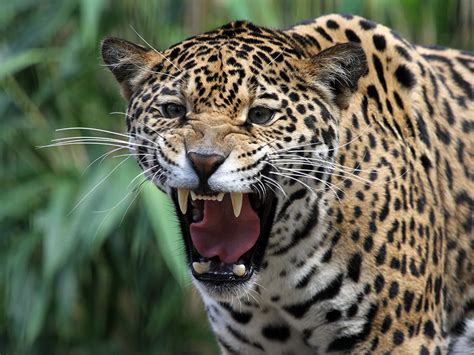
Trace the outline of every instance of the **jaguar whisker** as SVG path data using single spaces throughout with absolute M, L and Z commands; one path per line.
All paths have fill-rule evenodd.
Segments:
M 84 130 L 93 131 L 124 137 L 128 138 L 128 139 L 137 137 L 137 136 L 146 140 L 154 145 L 157 145 L 157 143 L 143 136 L 136 133 L 131 134 L 129 133 L 119 133 L 103 129 L 91 127 L 64 127 L 66 128 L 61 128 L 56 130 L 57 132 L 73 130 Z M 128 116 L 130 116 L 125 113 L 119 112 L 113 112 L 110 114 L 124 114 Z M 107 137 L 96 137 L 99 138 L 109 138 Z M 58 138 L 61 139 L 63 138 Z
M 295 181 L 299 183 L 305 187 L 311 192 L 314 194 L 319 191 L 323 191 L 321 190 L 323 189 L 315 190 L 305 183 L 298 179 L 293 176 L 299 176 L 301 175 L 295 174 L 287 174 L 274 172 L 270 172 L 270 173 L 286 178 L 288 178 Z M 340 204 L 341 202 L 337 193 L 329 183 L 324 182 L 321 180 L 313 177 L 314 179 L 319 181 L 323 183 L 328 188 L 333 192 L 337 200 L 338 200 Z M 308 178 L 305 176 L 301 176 L 303 177 Z M 340 190 L 339 187 L 338 190 Z
M 268 182 L 266 183 L 268 183 L 275 187 L 280 191 L 281 191 L 285 198 L 288 199 L 288 197 L 286 193 L 283 188 L 276 180 L 264 175 L 263 174 L 262 178 Z
M 294 158 L 290 158 L 268 159 L 273 162 L 290 165 L 308 165 L 320 167 L 324 167 L 343 172 L 352 173 L 361 172 L 370 173 L 370 170 L 364 170 L 356 168 L 353 168 L 325 160 L 320 160 L 312 159 L 314 160 L 303 159 L 299 159 L 295 157 Z
M 136 143 L 119 140 L 112 139 L 105 137 L 74 137 L 70 138 L 66 138 L 61 141 L 57 141 L 48 145 L 42 146 L 37 147 L 42 148 L 55 147 L 69 145 L 85 144 L 106 145 L 110 145 L 127 147 L 131 149 L 134 147 L 150 148 L 150 146 L 145 145 Z
M 155 169 L 158 166 L 154 165 L 153 166 L 149 168 L 144 170 L 141 172 L 131 180 L 127 186 L 127 188 L 138 178 L 145 175 L 146 174 L 151 170 Z M 150 160 L 147 160 L 147 164 L 149 161 Z M 161 170 L 160 168 L 159 170 Z
M 92 161 L 83 171 L 81 175 L 82 177 L 88 169 L 96 162 L 99 160 L 101 160 L 99 164 L 99 165 L 102 164 L 103 161 L 112 154 L 118 151 L 127 148 L 120 147 L 112 150 L 101 155 L 97 158 Z
M 83 145 L 96 145 L 109 146 L 116 147 L 127 148 L 131 150 L 135 150 L 135 148 L 123 145 L 110 143 L 102 142 L 81 142 L 77 141 L 79 142 L 70 142 L 72 143 L 67 142 L 59 144 L 53 144 L 41 146 L 37 147 L 41 149 L 45 148 L 60 147 L 64 146 Z
M 350 173 L 346 171 L 341 171 L 344 173 L 340 174 L 336 173 L 329 171 L 328 170 L 327 174 L 333 176 L 342 177 L 356 181 L 362 182 L 370 184 L 372 181 L 366 179 L 354 174 Z M 280 167 L 281 170 L 288 170 L 295 171 L 310 172 L 315 171 L 314 169 L 296 168 L 286 168 Z M 316 169 L 320 168 L 337 170 L 339 168 L 334 168 L 330 166 L 318 165 L 320 166 L 315 166 Z M 273 164 L 278 165 L 287 165 L 289 164 L 277 162 L 273 162 Z
M 95 210 L 92 212 L 97 213 L 104 213 L 109 212 L 115 209 L 116 208 L 127 199 L 130 195 L 130 194 L 134 193 L 136 189 L 139 185 L 143 183 L 143 181 L 139 181 L 131 190 L 126 193 L 124 197 L 113 206 L 109 208 L 101 210 Z M 146 181 L 146 179 L 143 180 Z
M 144 157 L 145 156 L 152 156 L 155 154 L 147 153 L 141 153 L 143 154 L 135 153 L 128 153 L 124 154 L 115 155 L 111 158 L 117 158 L 129 156 L 139 157 L 140 156 Z
M 98 128 L 90 127 L 83 127 L 75 126 L 73 127 L 65 127 L 57 129 L 54 131 L 59 132 L 73 130 L 86 130 L 95 131 L 99 132 L 106 133 L 113 135 L 128 137 L 130 137 L 130 134 L 120 133 L 107 130 Z
M 128 211 L 133 204 L 136 200 L 140 194 L 142 190 L 144 185 L 144 181 L 147 181 L 145 180 L 141 182 L 140 182 L 139 186 L 135 195 L 130 202 L 124 212 L 119 224 L 120 225 L 122 224 Z

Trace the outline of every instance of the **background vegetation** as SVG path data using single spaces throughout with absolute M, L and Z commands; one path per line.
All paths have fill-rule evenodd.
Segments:
M 164 48 L 186 37 L 212 28 L 234 19 L 248 19 L 260 25 L 280 27 L 331 12 L 356 13 L 391 26 L 409 39 L 418 43 L 453 46 L 473 50 L 473 2 L 449 0 L 424 1 L 406 0 L 355 1 L 351 0 L 316 1 L 272 0 L 225 1 L 221 0 L 192 1 L 174 0 L 151 1 L 73 0 L 0 0 L 0 197 L 0 353 L 57 354 L 148 354 L 213 353 L 217 351 L 199 300 L 185 272 L 177 225 L 166 198 L 146 183 L 135 189 L 128 183 L 140 172 L 133 160 L 110 156 L 102 161 L 96 159 L 111 149 L 102 146 L 82 145 L 43 149 L 36 148 L 60 137 L 78 135 L 108 136 L 102 133 L 80 131 L 54 132 L 61 127 L 92 127 L 120 132 L 124 130 L 123 116 L 109 113 L 125 111 L 125 105 L 111 76 L 100 63 L 98 48 L 101 37 L 114 35 L 140 42 L 132 27 L 158 48 Z

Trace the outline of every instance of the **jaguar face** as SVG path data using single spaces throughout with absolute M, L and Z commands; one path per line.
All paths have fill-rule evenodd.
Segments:
M 147 177 L 170 197 L 178 215 L 190 270 L 199 289 L 217 298 L 225 298 L 246 292 L 257 279 L 278 210 L 299 181 L 310 189 L 325 182 L 325 165 L 313 162 L 333 162 L 338 140 L 337 127 L 339 113 L 359 76 L 366 70 L 363 50 L 354 45 L 342 44 L 313 56 L 303 52 L 281 32 L 268 30 L 246 23 L 232 23 L 215 31 L 184 41 L 162 52 L 148 49 L 117 39 L 106 39 L 102 46 L 103 58 L 122 86 L 124 95 L 129 101 L 127 116 L 127 129 L 130 136 L 130 145 Z M 266 36 L 272 45 L 262 45 L 261 36 Z M 349 66 L 355 59 L 359 65 L 356 72 Z

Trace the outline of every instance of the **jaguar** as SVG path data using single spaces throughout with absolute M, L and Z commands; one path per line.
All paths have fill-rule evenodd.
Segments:
M 232 22 L 217 29 L 189 38 L 161 52 L 145 42 L 144 46 L 116 38 L 105 38 L 101 45 L 102 60 L 115 77 L 128 104 L 126 127 L 130 146 L 147 178 L 168 195 L 175 207 L 191 277 L 202 299 L 219 347 L 224 354 L 321 354 L 325 353 L 384 354 L 472 354 L 474 350 L 474 321 L 470 320 L 474 306 L 474 247 L 473 228 L 474 194 L 474 101 L 474 54 L 449 48 L 414 45 L 387 27 L 358 16 L 332 14 L 307 21 L 284 30 L 269 29 L 244 21 Z

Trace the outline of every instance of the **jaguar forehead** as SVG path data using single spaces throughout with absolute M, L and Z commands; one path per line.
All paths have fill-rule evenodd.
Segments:
M 257 74 L 257 66 L 253 63 L 245 59 L 235 60 L 235 55 L 232 54 L 230 50 L 215 49 L 208 54 L 198 58 L 202 62 L 212 62 L 204 68 L 196 65 L 197 69 L 192 70 L 189 81 L 184 94 L 191 103 L 194 112 L 211 112 L 218 115 L 223 114 L 233 117 L 237 117 L 242 114 L 243 109 L 249 106 L 251 103 L 250 99 L 262 90 L 263 84 L 262 72 L 263 64 L 259 65 L 261 73 Z M 219 53 L 218 57 L 212 53 Z M 273 64 L 267 64 L 268 67 Z
M 218 30 L 206 33 L 186 40 L 166 50 L 164 54 L 170 61 L 175 63 L 186 72 L 186 79 L 190 78 L 185 91 L 187 97 L 191 100 L 194 109 L 199 110 L 210 107 L 218 111 L 227 110 L 236 113 L 242 104 L 248 104 L 245 98 L 256 91 L 258 82 L 264 80 L 261 75 L 267 72 L 275 73 L 275 68 L 290 65 L 289 59 L 297 59 L 302 57 L 302 53 L 290 37 L 277 30 L 271 30 L 245 22 L 235 22 L 222 27 Z M 176 73 L 176 69 L 170 63 L 162 61 L 158 69 Z M 262 39 L 263 34 L 268 40 Z

